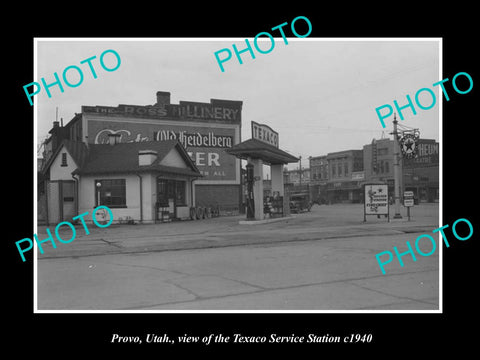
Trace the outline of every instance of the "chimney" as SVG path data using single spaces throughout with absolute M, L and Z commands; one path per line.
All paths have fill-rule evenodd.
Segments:
M 170 103 L 170 92 L 168 92 L 158 91 L 156 94 L 157 100 L 156 104 L 154 106 L 164 107 L 165 105 L 169 105 Z
M 120 143 L 120 137 L 121 135 L 117 133 L 113 134 L 112 133 L 108 134 L 109 142 L 109 144 L 112 146 L 116 144 Z
M 155 160 L 156 160 L 158 155 L 157 151 L 151 150 L 140 150 L 138 153 L 138 158 L 139 166 L 145 166 L 152 165 Z
M 54 121 L 53 124 L 53 128 L 58 128 L 59 126 L 59 122 L 58 121 Z

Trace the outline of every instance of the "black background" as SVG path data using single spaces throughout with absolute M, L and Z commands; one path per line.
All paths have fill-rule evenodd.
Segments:
M 160 357 L 186 350 L 209 353 L 225 350 L 230 353 L 244 352 L 255 354 L 258 349 L 280 352 L 290 349 L 299 354 L 306 350 L 317 356 L 332 352 L 337 355 L 347 351 L 355 354 L 416 356 L 420 354 L 431 355 L 440 350 L 461 348 L 463 352 L 474 346 L 476 327 L 472 317 L 476 303 L 476 261 L 479 237 L 477 206 L 478 202 L 477 145 L 474 140 L 478 110 L 473 108 L 478 101 L 478 58 L 475 54 L 478 42 L 475 32 L 474 5 L 464 5 L 457 1 L 448 8 L 439 7 L 424 9 L 404 3 L 378 8 L 359 3 L 354 7 L 344 2 L 337 8 L 314 5 L 294 8 L 289 2 L 263 9 L 243 3 L 226 3 L 210 7 L 204 4 L 195 8 L 183 2 L 177 9 L 154 3 L 113 3 L 103 9 L 97 4 L 73 3 L 64 8 L 40 4 L 17 9 L 4 17 L 13 19 L 2 24 L 4 37 L 3 70 L 7 83 L 3 88 L 4 112 L 2 133 L 4 147 L 3 222 L 4 238 L 2 242 L 3 272 L 7 282 L 3 292 L 5 319 L 4 344 L 18 355 L 34 350 L 32 356 L 46 355 L 53 358 L 69 356 L 96 356 L 102 354 L 126 354 L 127 350 L 139 355 L 148 352 Z M 26 99 L 22 86 L 33 81 L 33 37 L 251 37 L 300 15 L 305 16 L 311 21 L 313 30 L 309 37 L 443 37 L 443 75 L 451 80 L 457 72 L 467 72 L 474 79 L 473 91 L 464 95 L 456 94 L 448 84 L 450 101 L 443 100 L 443 203 L 443 224 L 451 224 L 459 218 L 466 218 L 472 222 L 475 234 L 467 241 L 457 241 L 447 228 L 451 247 L 443 249 L 443 314 L 152 314 L 33 314 L 33 259 L 30 251 L 25 263 L 21 262 L 14 242 L 33 235 L 33 153 L 33 112 Z M 288 345 L 214 344 L 210 345 L 110 344 L 112 333 L 135 336 L 150 333 L 169 334 L 170 338 L 185 334 L 202 337 L 212 333 L 230 336 L 234 333 L 259 336 L 274 333 L 281 335 L 317 333 L 343 336 L 360 333 L 374 334 L 371 344 L 302 344 Z

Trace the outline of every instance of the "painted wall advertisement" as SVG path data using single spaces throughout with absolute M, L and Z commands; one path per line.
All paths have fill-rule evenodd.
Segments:
M 234 181 L 238 179 L 237 173 L 239 167 L 235 157 L 226 153 L 224 149 L 232 147 L 235 143 L 236 127 L 227 128 L 202 126 L 202 124 L 182 125 L 156 124 L 107 121 L 88 121 L 88 134 L 89 142 L 96 144 L 108 144 L 108 134 L 119 134 L 121 143 L 130 142 L 177 140 L 184 146 L 192 159 L 204 177 L 196 182 L 200 183 L 204 180 L 225 181 Z
M 388 202 L 388 184 L 365 184 L 365 202 L 364 200 L 365 208 L 365 215 L 386 215 L 389 213 Z

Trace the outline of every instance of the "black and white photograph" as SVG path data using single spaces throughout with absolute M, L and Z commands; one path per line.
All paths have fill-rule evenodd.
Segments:
M 465 351 L 474 346 L 476 331 L 468 325 L 476 306 L 475 285 L 478 227 L 475 123 L 478 86 L 474 7 L 459 3 L 431 7 L 406 4 L 376 7 L 372 4 L 342 4 L 336 9 L 314 4 L 281 4 L 250 7 L 245 3 L 187 4 L 71 4 L 59 10 L 52 4 L 30 4 L 18 12 L 8 12 L 14 21 L 5 23 L 4 56 L 7 79 L 2 134 L 5 141 L 4 189 L 5 268 L 6 350 L 35 349 L 54 359 L 67 356 L 159 358 L 183 358 L 183 352 L 200 356 L 266 353 L 273 356 L 291 350 L 294 356 L 385 356 L 393 351 L 431 356 L 451 348 Z

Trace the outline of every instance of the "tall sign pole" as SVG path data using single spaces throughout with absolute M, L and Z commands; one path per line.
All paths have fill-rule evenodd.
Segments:
M 402 217 L 400 213 L 400 175 L 400 160 L 399 158 L 400 152 L 398 140 L 397 124 L 398 122 L 396 119 L 396 114 L 394 114 L 393 126 L 394 146 L 394 164 L 393 162 L 394 170 L 394 190 L 395 210 L 394 219 L 401 219 Z

